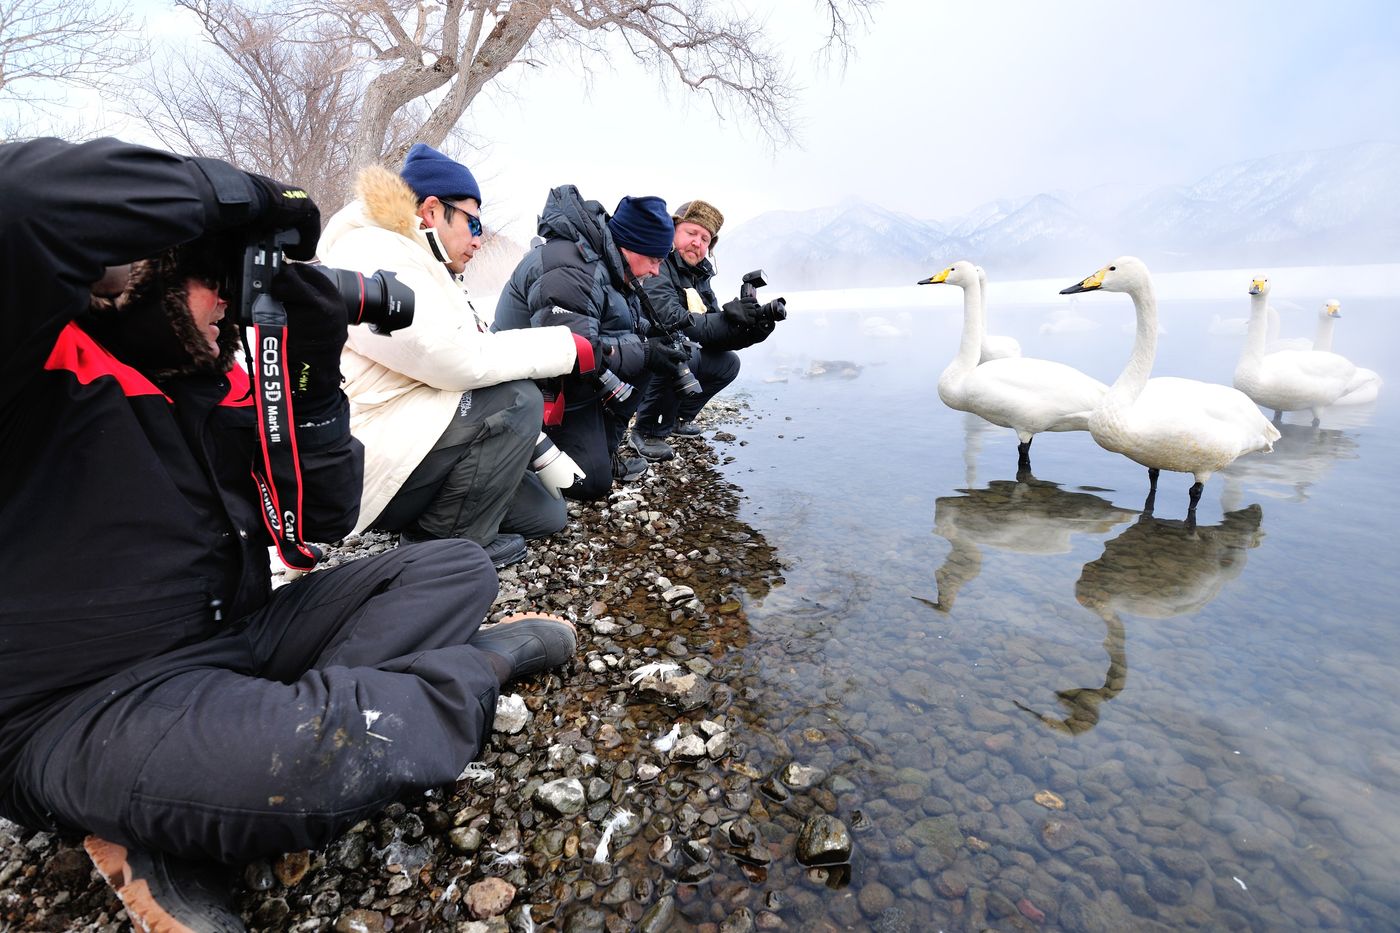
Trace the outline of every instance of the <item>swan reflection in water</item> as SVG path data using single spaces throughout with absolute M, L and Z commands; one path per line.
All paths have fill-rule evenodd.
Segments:
M 1299 502 L 1308 500 L 1308 487 L 1324 477 L 1338 460 L 1350 460 L 1359 458 L 1357 439 L 1343 431 L 1332 428 L 1315 428 L 1309 425 L 1284 423 L 1275 425 L 1282 435 L 1269 454 L 1251 454 L 1240 458 L 1220 472 L 1228 484 L 1232 479 L 1243 482 L 1263 495 Z
M 1103 619 L 1108 631 L 1104 643 L 1110 661 L 1102 686 L 1057 691 L 1056 697 L 1067 714 L 1060 718 L 1040 713 L 1019 702 L 1015 704 L 1055 731 L 1076 735 L 1092 728 L 1098 723 L 1100 706 L 1118 695 L 1125 686 L 1128 668 L 1122 614 L 1161 619 L 1196 613 L 1212 601 L 1244 569 L 1248 550 L 1258 546 L 1263 538 L 1261 505 L 1255 504 L 1225 514 L 1219 525 L 1191 527 L 1189 521 L 1156 519 L 1146 513 L 1105 546 L 1101 557 L 1085 565 L 1076 585 L 1076 599 Z
M 1014 481 L 991 481 L 984 489 L 969 488 L 958 490 L 959 494 L 936 499 L 934 533 L 946 539 L 952 548 L 935 573 L 937 600 L 915 598 L 943 612 L 951 610 L 959 590 L 980 573 L 983 547 L 1027 554 L 1049 555 L 1069 552 L 1074 534 L 1102 534 L 1137 515 L 1090 493 L 1064 490 L 1056 483 L 1037 479 L 1027 470 L 1021 470 Z

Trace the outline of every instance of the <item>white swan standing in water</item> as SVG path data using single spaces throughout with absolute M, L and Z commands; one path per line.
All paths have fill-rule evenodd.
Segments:
M 1089 430 L 1095 441 L 1105 449 L 1121 454 L 1148 468 L 1150 488 L 1143 512 L 1151 514 L 1160 469 L 1193 474 L 1189 500 L 1188 521 L 1192 523 L 1205 480 L 1246 452 L 1271 449 L 1280 434 L 1246 395 L 1230 387 L 1174 377 L 1149 378 L 1155 357 L 1157 337 L 1157 307 L 1150 275 L 1144 263 L 1134 257 L 1121 257 L 1082 281 L 1061 291 L 1062 295 L 1102 289 L 1130 294 L 1135 308 L 1137 323 L 1132 353 L 1124 369 L 1089 417 Z
M 1265 354 L 1265 339 L 1267 327 L 1267 297 L 1271 288 L 1266 277 L 1254 278 L 1250 286 L 1251 306 L 1250 324 L 1243 351 L 1234 374 L 1234 386 L 1262 407 L 1274 410 L 1275 421 L 1280 420 L 1284 411 L 1310 410 L 1314 426 L 1319 424 L 1322 411 L 1345 393 L 1356 368 L 1351 362 L 1334 353 L 1317 350 L 1283 350 Z
M 1018 358 L 1022 356 L 1022 350 L 1018 341 L 1013 337 L 1007 336 L 990 335 L 983 333 L 979 363 L 984 363 L 995 359 Z M 982 316 L 985 328 L 987 293 L 987 277 L 984 269 L 979 264 L 976 268 L 979 285 Z
M 1375 371 L 1358 366 L 1343 395 L 1331 403 L 1335 406 L 1357 405 L 1371 402 L 1376 399 L 1383 381 Z M 1313 350 L 1331 351 L 1333 334 L 1336 320 L 1341 317 L 1340 302 L 1332 298 L 1324 306 L 1319 315 L 1319 320 L 1313 344 Z
M 940 376 L 937 392 L 947 406 L 977 415 L 994 424 L 1014 429 L 1018 436 L 1019 469 L 1030 469 L 1029 448 L 1034 435 L 1046 431 L 1088 430 L 1088 415 L 1107 391 L 1106 385 L 1062 363 L 1030 358 L 1005 358 L 979 364 L 984 329 L 980 287 L 975 265 L 962 260 L 918 284 L 955 283 L 964 291 L 964 322 L 958 354 Z

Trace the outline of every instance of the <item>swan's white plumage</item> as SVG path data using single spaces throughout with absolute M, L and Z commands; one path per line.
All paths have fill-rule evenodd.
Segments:
M 1087 430 L 1087 416 L 1107 389 L 1106 385 L 1066 365 L 1057 362 L 1021 357 L 992 360 L 979 364 L 984 329 L 979 281 L 973 264 L 961 260 L 928 281 L 959 285 L 964 291 L 964 325 L 958 353 L 939 378 L 938 395 L 949 407 L 978 415 L 991 423 L 1015 430 L 1021 443 L 1028 443 L 1034 434 L 1050 431 Z
M 1376 399 L 1383 381 L 1375 371 L 1358 366 L 1343 395 L 1331 403 L 1335 406 L 1357 405 L 1371 402 Z M 1340 302 L 1334 299 L 1325 304 L 1319 315 L 1319 322 L 1313 344 L 1315 350 L 1330 351 L 1332 347 L 1333 330 L 1335 326 L 1335 322 L 1340 316 Z
M 1242 353 L 1234 374 L 1234 385 L 1259 405 L 1278 412 L 1310 410 L 1315 420 L 1319 419 L 1323 410 L 1343 395 L 1355 373 L 1356 367 L 1342 356 L 1323 350 L 1282 350 L 1265 354 L 1266 333 L 1268 325 L 1267 297 L 1270 289 L 1268 279 L 1261 277 L 1253 280 L 1250 287 L 1251 303 L 1250 325 Z
M 1135 257 L 1121 257 L 1075 287 L 1085 290 L 1099 289 L 1129 293 L 1138 319 L 1133 350 L 1123 371 L 1089 417 L 1089 432 L 1100 446 L 1123 455 L 1148 468 L 1190 473 L 1203 484 L 1211 475 L 1247 452 L 1269 450 L 1281 434 L 1243 393 L 1226 386 L 1172 377 L 1149 378 L 1155 357 L 1158 328 L 1155 296 L 1147 267 Z

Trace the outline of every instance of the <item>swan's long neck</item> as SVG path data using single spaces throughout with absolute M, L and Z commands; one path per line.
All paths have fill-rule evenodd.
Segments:
M 1251 295 L 1251 310 L 1246 337 L 1239 365 L 1259 365 L 1264 355 L 1269 324 L 1270 312 L 1267 305 L 1267 296 L 1262 293 Z
M 1318 351 L 1331 351 L 1335 318 L 1324 312 L 1320 315 L 1314 337 L 1312 349 Z
M 960 370 L 973 368 L 979 363 L 985 327 L 983 317 L 981 291 L 975 276 L 963 286 L 964 308 L 964 320 L 960 344 L 954 363 Z
M 1133 400 L 1139 395 L 1149 379 L 1154 360 L 1157 340 L 1157 310 L 1154 292 L 1150 281 L 1134 286 L 1129 292 L 1135 307 L 1136 317 L 1136 329 L 1132 352 L 1125 367 L 1111 388 L 1109 395 L 1118 400 Z

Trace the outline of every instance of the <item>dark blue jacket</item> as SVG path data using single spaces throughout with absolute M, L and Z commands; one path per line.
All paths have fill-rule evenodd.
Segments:
M 545 242 L 531 250 L 518 265 L 498 300 L 493 327 L 497 331 L 536 326 L 536 313 L 554 306 L 595 319 L 602 345 L 617 354 L 616 374 L 628 383 L 640 380 L 645 368 L 644 338 L 648 331 L 635 284 L 607 227 L 608 214 L 597 201 L 585 201 L 573 185 L 554 188 L 548 196 L 537 230 Z M 595 401 L 599 394 L 590 376 L 566 378 L 566 395 L 569 409 Z

